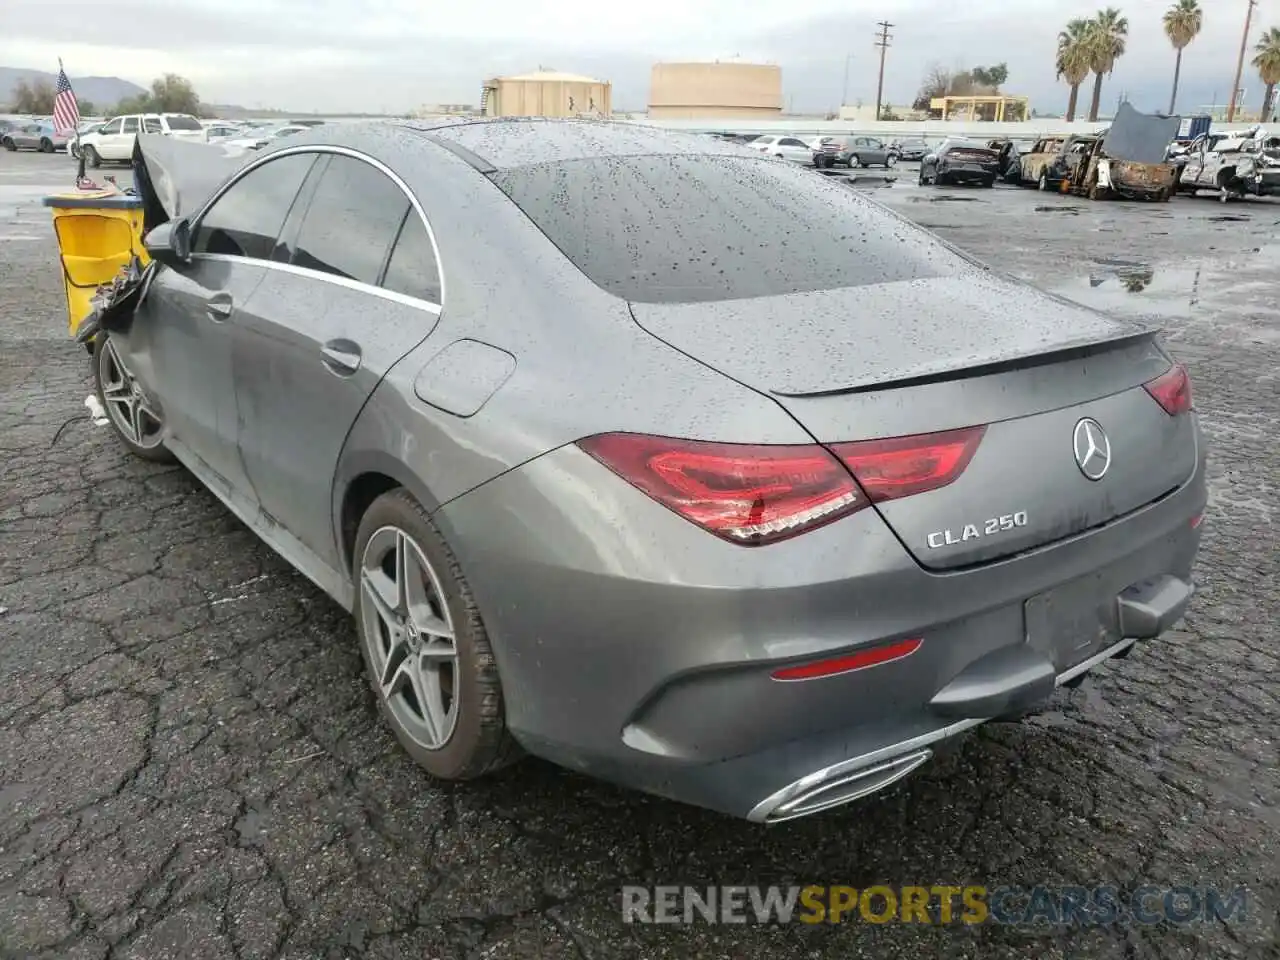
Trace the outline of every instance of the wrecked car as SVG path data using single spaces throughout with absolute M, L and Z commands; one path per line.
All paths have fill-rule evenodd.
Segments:
M 1072 135 L 1063 142 L 1056 155 L 1049 156 L 1041 167 L 1036 182 L 1044 181 L 1044 186 L 1040 189 L 1063 189 L 1065 185 L 1083 178 L 1094 149 L 1099 139 L 1098 135 Z
M 1261 196 L 1280 195 L 1280 136 L 1269 135 L 1258 126 L 1238 135 L 1199 138 L 1188 152 L 1180 169 L 1177 184 L 1179 191 L 1193 195 L 1202 190 L 1216 191 L 1221 203 L 1248 195 Z
M 1021 184 L 1036 184 L 1041 191 L 1047 190 L 1056 183 L 1050 176 L 1050 169 L 1054 163 L 1062 154 L 1065 138 L 1058 136 L 1040 138 L 1034 143 L 1031 150 L 1018 158 L 1017 182 Z
M 1127 103 L 1122 103 L 1111 126 L 1096 137 L 1086 151 L 1077 156 L 1065 181 L 1064 191 L 1097 200 L 1116 198 L 1168 201 L 1176 189 L 1177 170 L 1167 159 L 1168 146 L 1178 128 L 1180 118 L 1142 114 Z
M 998 159 L 997 164 L 1000 178 L 1006 182 L 1017 184 L 1020 180 L 1020 150 L 1018 145 L 1015 141 L 1008 139 L 994 139 L 987 142 L 988 149 L 996 151 Z

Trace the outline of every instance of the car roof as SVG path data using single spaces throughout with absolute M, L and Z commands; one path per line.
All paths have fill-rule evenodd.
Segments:
M 593 158 L 677 155 L 754 156 L 741 145 L 639 124 L 600 120 L 563 120 L 503 118 L 432 124 L 428 122 L 408 121 L 398 125 L 408 133 L 430 137 L 455 152 L 463 152 L 494 171 L 533 164 Z

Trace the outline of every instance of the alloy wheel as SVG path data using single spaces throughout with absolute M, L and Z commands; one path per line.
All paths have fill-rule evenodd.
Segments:
M 417 541 L 396 526 L 384 526 L 375 531 L 367 543 L 360 562 L 361 626 L 381 695 L 403 730 L 422 748 L 435 751 L 448 744 L 458 720 L 458 706 L 454 691 L 459 668 L 454 626 L 438 578 Z
M 149 450 L 160 446 L 163 438 L 163 418 L 122 361 L 111 339 L 107 337 L 98 359 L 104 405 L 113 424 L 128 441 L 139 448 Z

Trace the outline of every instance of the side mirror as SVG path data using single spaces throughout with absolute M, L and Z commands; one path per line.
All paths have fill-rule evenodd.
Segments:
M 183 218 L 163 223 L 151 230 L 145 237 L 143 243 L 151 259 L 171 267 L 178 267 L 189 263 L 191 258 L 190 243 L 190 222 Z

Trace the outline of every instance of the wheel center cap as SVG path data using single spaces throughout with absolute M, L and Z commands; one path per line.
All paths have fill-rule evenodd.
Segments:
M 406 626 L 406 641 L 409 648 L 412 652 L 418 652 L 421 647 L 421 636 L 415 627 L 411 624 Z

